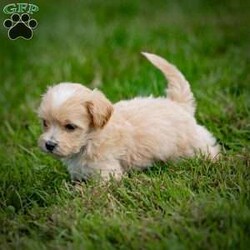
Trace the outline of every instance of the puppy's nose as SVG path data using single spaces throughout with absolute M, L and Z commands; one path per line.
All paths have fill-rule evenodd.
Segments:
M 57 143 L 51 141 L 47 141 L 45 144 L 46 149 L 51 152 L 52 152 L 57 145 Z

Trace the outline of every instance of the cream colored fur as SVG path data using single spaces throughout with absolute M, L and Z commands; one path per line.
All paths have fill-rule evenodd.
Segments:
M 188 82 L 178 69 L 164 59 L 154 54 L 142 53 L 148 60 L 163 72 L 168 81 L 167 97 L 152 98 L 137 97 L 131 100 L 124 100 L 113 104 L 98 90 L 91 90 L 79 84 L 63 83 L 50 87 L 43 97 L 39 110 L 39 116 L 44 120 L 45 130 L 38 141 L 43 150 L 48 151 L 45 145 L 46 141 L 54 141 L 57 145 L 51 153 L 61 158 L 67 166 L 72 178 L 78 180 L 84 179 L 99 173 L 103 179 L 107 180 L 112 176 L 119 180 L 124 173 L 132 168 L 143 169 L 150 166 L 155 161 L 166 161 L 183 157 L 192 157 L 200 153 L 215 160 L 219 152 L 219 148 L 214 137 L 205 127 L 198 125 L 194 117 L 195 109 L 195 101 Z M 74 124 L 74 130 L 67 130 L 67 124 Z

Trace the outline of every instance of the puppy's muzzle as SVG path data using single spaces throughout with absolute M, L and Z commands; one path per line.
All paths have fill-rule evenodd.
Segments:
M 55 148 L 57 145 L 57 143 L 51 141 L 47 141 L 45 144 L 46 149 L 50 152 L 52 152 Z

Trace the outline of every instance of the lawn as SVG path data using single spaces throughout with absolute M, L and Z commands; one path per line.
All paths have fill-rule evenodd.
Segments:
M 8 39 L 6 29 L 1 25 L 0 32 L 0 224 L 0 249 L 172 249 L 248 249 L 250 242 L 250 105 L 250 76 L 249 72 L 250 46 L 249 26 L 250 4 L 245 1 L 192 0 L 188 1 L 133 0 L 119 1 L 115 0 L 47 1 L 34 1 L 41 10 L 33 15 L 39 24 L 31 40 L 18 39 L 14 41 Z M 152 52 L 162 56 L 178 66 L 190 82 L 198 104 L 196 116 L 200 124 L 205 125 L 217 138 L 223 149 L 223 156 L 216 164 L 202 159 L 184 159 L 176 163 L 157 164 L 145 172 L 132 172 L 120 182 L 101 184 L 94 181 L 78 186 L 72 184 L 65 167 L 57 160 L 41 152 L 37 145 L 37 139 L 42 130 L 36 114 L 41 95 L 49 85 L 63 81 L 80 82 L 90 87 L 99 87 L 112 102 L 136 96 L 163 95 L 166 82 L 162 74 L 141 56 L 140 51 Z M 1 23 L 9 16 L 1 12 Z M 1 8 L 9 1 L 1 1 Z

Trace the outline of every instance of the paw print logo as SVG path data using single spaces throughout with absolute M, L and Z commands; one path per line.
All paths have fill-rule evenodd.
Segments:
M 3 24 L 6 29 L 7 27 L 8 31 L 8 37 L 12 40 L 14 40 L 20 37 L 21 37 L 27 40 L 31 39 L 33 36 L 33 30 L 37 27 L 38 23 L 35 19 L 30 19 L 30 16 L 26 13 L 25 13 L 20 16 L 19 14 L 15 13 L 9 18 L 11 19 L 6 19 Z

